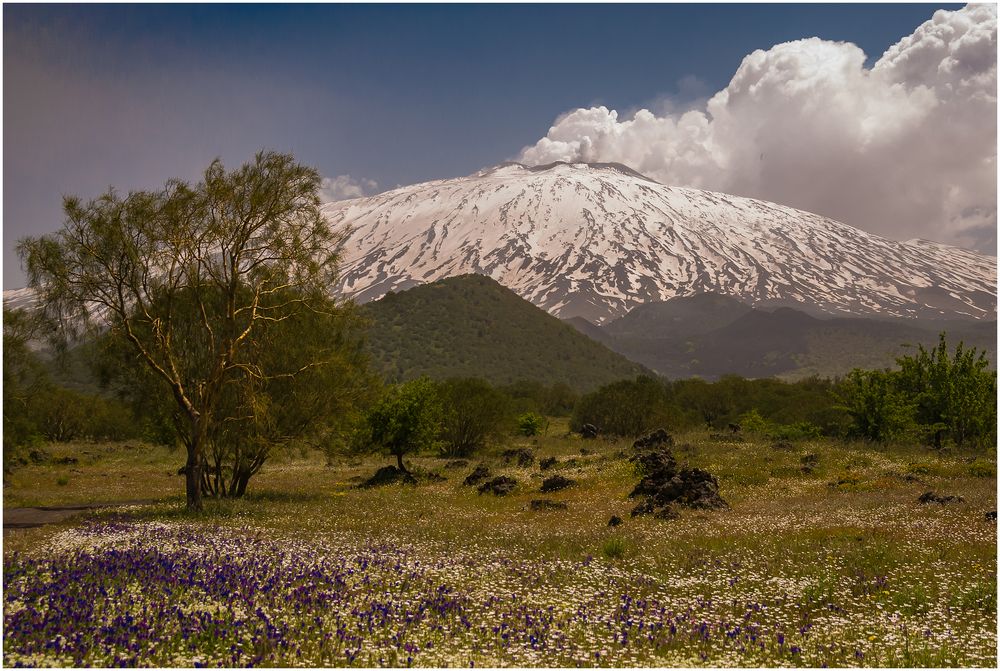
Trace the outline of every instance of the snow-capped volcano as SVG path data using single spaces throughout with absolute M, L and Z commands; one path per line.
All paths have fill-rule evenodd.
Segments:
M 618 164 L 557 163 L 534 167 L 509 162 L 467 177 L 416 184 L 373 196 L 326 204 L 323 210 L 333 223 L 354 229 L 344 244 L 342 291 L 362 302 L 379 298 L 386 292 L 469 272 L 487 275 L 560 318 L 582 316 L 599 323 L 621 315 L 639 304 L 704 292 L 726 294 L 752 303 L 777 302 L 835 312 L 871 315 L 995 318 L 996 306 L 996 258 L 922 240 L 900 242 L 882 238 L 824 217 L 769 202 L 693 189 L 664 186 Z
M 725 294 L 752 302 L 797 303 L 829 312 L 901 316 L 994 317 L 996 312 L 996 258 L 922 240 L 903 242 L 888 240 L 809 212 L 753 199 L 662 185 L 618 164 L 557 163 L 534 167 L 508 163 L 469 176 L 407 186 L 375 196 L 331 203 L 323 209 L 333 223 L 354 229 L 345 243 L 341 290 L 360 301 L 374 300 L 389 291 L 468 272 L 487 275 L 560 318 L 580 316 L 599 322 L 621 315 L 641 303 L 706 292 Z
M 490 276 L 531 302 L 562 318 L 581 316 L 598 323 L 620 316 L 639 304 L 707 292 L 728 295 L 750 303 L 776 303 L 858 315 L 996 318 L 996 257 L 922 240 L 900 242 L 882 238 L 827 218 L 769 202 L 694 189 L 664 186 L 620 164 L 557 163 L 533 167 L 509 162 L 467 177 L 412 185 L 369 197 L 325 204 L 324 211 L 333 224 L 353 229 L 344 243 L 340 291 L 364 303 L 388 292 L 468 272 Z M 3 297 L 6 307 L 31 307 L 36 298 L 31 290 L 6 290 Z

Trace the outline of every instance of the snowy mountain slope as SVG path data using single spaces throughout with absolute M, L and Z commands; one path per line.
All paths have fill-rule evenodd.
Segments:
M 3 290 L 3 308 L 9 310 L 17 310 L 21 309 L 32 310 L 38 303 L 38 298 L 36 292 L 29 288 Z
M 820 216 L 769 202 L 692 189 L 664 186 L 618 164 L 555 164 L 533 167 L 508 163 L 465 177 L 403 187 L 379 195 L 327 204 L 323 209 L 333 223 L 354 229 L 345 243 L 341 290 L 362 302 L 377 299 L 386 292 L 469 272 L 487 275 L 562 319 L 581 316 L 601 324 L 643 303 L 704 292 L 722 293 L 754 303 L 801 305 L 832 313 L 877 314 L 897 316 L 995 318 L 996 309 L 996 258 L 921 240 L 897 243 Z

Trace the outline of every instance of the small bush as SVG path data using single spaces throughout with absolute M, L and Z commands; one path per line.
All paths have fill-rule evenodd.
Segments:
M 438 392 L 443 402 L 444 408 L 442 419 L 442 455 L 448 457 L 466 457 L 483 448 L 489 442 L 499 436 L 506 423 L 508 432 L 509 398 L 492 387 L 485 381 L 474 378 L 448 380 L 438 384 Z
M 540 432 L 545 423 L 545 419 L 539 415 L 532 412 L 528 412 L 519 416 L 517 421 L 518 423 L 518 434 L 526 436 L 535 436 Z
M 66 476 L 61 476 L 56 480 L 56 484 L 61 487 L 68 485 L 70 479 Z
M 571 430 L 579 433 L 585 423 L 600 427 L 603 433 L 619 436 L 635 436 L 645 433 L 659 425 L 675 425 L 675 422 L 663 421 L 668 399 L 665 387 L 661 382 L 649 377 L 640 377 L 634 380 L 624 380 L 607 385 L 582 397 L 576 405 L 570 423 Z
M 969 465 L 968 471 L 971 476 L 982 478 L 994 477 L 996 474 L 996 466 L 992 463 L 981 459 L 977 459 L 973 463 Z
M 753 434 L 768 434 L 769 424 L 760 414 L 755 407 L 748 412 L 741 415 L 738 422 L 743 431 Z
M 932 466 L 926 463 L 920 462 L 911 462 L 907 468 L 907 473 L 914 475 L 929 475 L 932 471 Z
M 793 424 L 775 426 L 770 433 L 771 438 L 777 440 L 797 440 L 814 439 L 819 438 L 822 434 L 821 428 L 809 422 L 798 422 Z
M 605 541 L 601 548 L 601 552 L 604 557 L 608 559 L 616 559 L 624 557 L 627 549 L 625 541 L 619 537 L 612 537 Z

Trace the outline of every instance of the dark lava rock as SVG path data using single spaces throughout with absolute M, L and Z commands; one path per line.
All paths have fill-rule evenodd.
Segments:
M 702 469 L 694 468 L 681 468 L 672 478 L 659 484 L 652 494 L 645 494 L 659 507 L 677 503 L 691 508 L 705 509 L 728 508 L 728 504 L 719 496 L 717 480 L 713 475 Z M 650 488 L 647 482 L 646 491 Z M 634 491 L 631 496 L 637 496 Z
M 78 464 L 78 458 L 74 457 L 67 456 L 56 459 L 52 462 L 58 465 L 73 465 Z
M 580 432 L 581 436 L 586 439 L 592 439 L 596 438 L 599 434 L 599 429 L 595 425 L 587 423 L 582 426 Z
M 662 446 L 671 447 L 675 444 L 673 438 L 665 429 L 660 428 L 645 436 L 637 440 L 633 444 L 633 449 L 638 450 L 644 450 L 658 448 Z
M 623 520 L 617 515 L 612 515 L 608 522 L 608 527 L 616 527 L 622 524 Z
M 408 472 L 399 470 L 396 466 L 385 466 L 378 470 L 375 474 L 360 484 L 359 487 L 365 488 L 388 485 L 396 483 L 412 484 L 416 484 L 415 478 Z
M 499 476 L 480 485 L 477 490 L 479 494 L 491 493 L 497 496 L 504 496 L 508 494 L 513 490 L 517 483 L 516 479 L 506 476 Z
M 943 504 L 964 502 L 964 498 L 959 496 L 951 495 L 942 496 L 932 491 L 927 491 L 918 498 L 918 502 L 922 504 L 935 503 Z
M 557 461 L 556 457 L 547 457 L 539 461 L 539 465 L 541 470 L 546 470 L 550 468 L 555 465 Z
M 535 499 L 530 502 L 531 510 L 539 511 L 540 510 L 566 510 L 568 507 L 567 503 L 563 502 L 555 501 L 548 499 Z
M 677 463 L 670 450 L 665 449 L 661 450 L 654 450 L 641 452 L 632 456 L 629 461 L 636 465 L 638 472 L 644 476 L 631 495 L 632 496 L 651 494 L 658 490 L 660 484 L 674 476 L 677 471 Z
M 593 451 L 590 450 L 586 448 L 580 448 L 579 453 L 583 456 L 587 456 L 593 454 Z
M 467 476 L 463 482 L 463 485 L 468 486 L 476 486 L 488 478 L 491 474 L 490 470 L 487 466 L 480 464 Z
M 629 460 L 636 464 L 643 477 L 630 494 L 630 498 L 643 497 L 647 499 L 633 509 L 631 515 L 651 515 L 663 519 L 672 519 L 678 516 L 676 506 L 706 509 L 728 508 L 728 504 L 720 497 L 717 479 L 711 474 L 701 469 L 684 467 L 678 468 L 676 460 L 669 448 L 673 443 L 672 437 L 661 429 L 635 442 L 633 446 L 635 453 Z
M 561 490 L 576 484 L 576 481 L 573 480 L 560 475 L 554 475 L 544 480 L 540 490 L 542 492 L 549 492 Z
M 468 461 L 464 459 L 455 459 L 447 462 L 444 466 L 445 469 L 451 469 L 464 468 L 468 465 Z
M 997 511 L 995 510 L 991 511 L 985 513 L 985 517 L 986 521 L 990 521 L 997 522 Z
M 652 499 L 649 499 L 639 504 L 631 511 L 630 515 L 634 517 L 642 515 L 650 515 L 657 519 L 669 520 L 679 518 L 679 513 L 675 505 L 669 503 L 665 505 L 659 505 Z
M 48 461 L 50 457 L 48 453 L 43 450 L 37 449 L 32 449 L 29 453 L 28 457 L 31 463 L 38 464 L 44 463 Z
M 506 450 L 502 453 L 501 458 L 505 464 L 515 463 L 520 466 L 524 467 L 529 466 L 534 463 L 535 459 L 534 454 L 529 450 L 525 448 L 514 448 Z

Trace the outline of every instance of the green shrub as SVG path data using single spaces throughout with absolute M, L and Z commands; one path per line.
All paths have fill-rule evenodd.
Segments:
M 386 389 L 385 395 L 368 412 L 354 439 L 354 446 L 357 451 L 382 452 L 396 457 L 398 469 L 406 471 L 402 456 L 432 447 L 439 436 L 442 419 L 442 409 L 436 386 L 425 377 Z
M 769 437 L 778 440 L 802 440 L 819 438 L 822 434 L 820 428 L 808 422 L 797 422 L 797 423 L 786 425 L 776 425 L 769 433 Z
M 968 471 L 971 476 L 982 478 L 994 477 L 996 474 L 996 465 L 986 460 L 977 459 L 969 465 Z
M 534 436 L 538 434 L 546 423 L 544 418 L 532 412 L 528 412 L 519 416 L 517 420 L 518 426 L 518 433 L 525 436 Z
M 769 424 L 760 414 L 756 408 L 752 408 L 749 412 L 743 413 L 739 418 L 739 424 L 744 432 L 763 435 L 768 433 L 769 428 Z
M 914 475 L 929 475 L 932 471 L 932 466 L 924 462 L 911 462 L 907 468 L 907 473 Z
M 602 544 L 601 551 L 602 555 L 608 559 L 616 559 L 624 557 L 627 550 L 627 546 L 624 540 L 619 537 L 611 537 Z
M 901 437 L 912 428 L 915 403 L 913 399 L 899 390 L 892 372 L 887 370 L 881 371 L 868 371 L 855 369 L 848 375 L 841 388 L 839 395 L 844 408 L 851 418 L 850 436 L 861 438 L 878 442 L 888 442 Z
M 640 377 L 633 380 L 625 380 L 606 385 L 582 397 L 576 405 L 570 423 L 570 429 L 579 432 L 584 424 L 591 424 L 598 427 L 604 434 L 623 436 L 636 436 L 655 428 L 659 424 L 667 424 L 668 404 L 667 392 L 663 384 L 651 377 Z
M 454 457 L 465 457 L 484 447 L 488 441 L 500 435 L 509 417 L 509 398 L 483 380 L 475 378 L 449 380 L 439 384 L 438 390 L 444 406 L 441 435 L 443 456 Z

